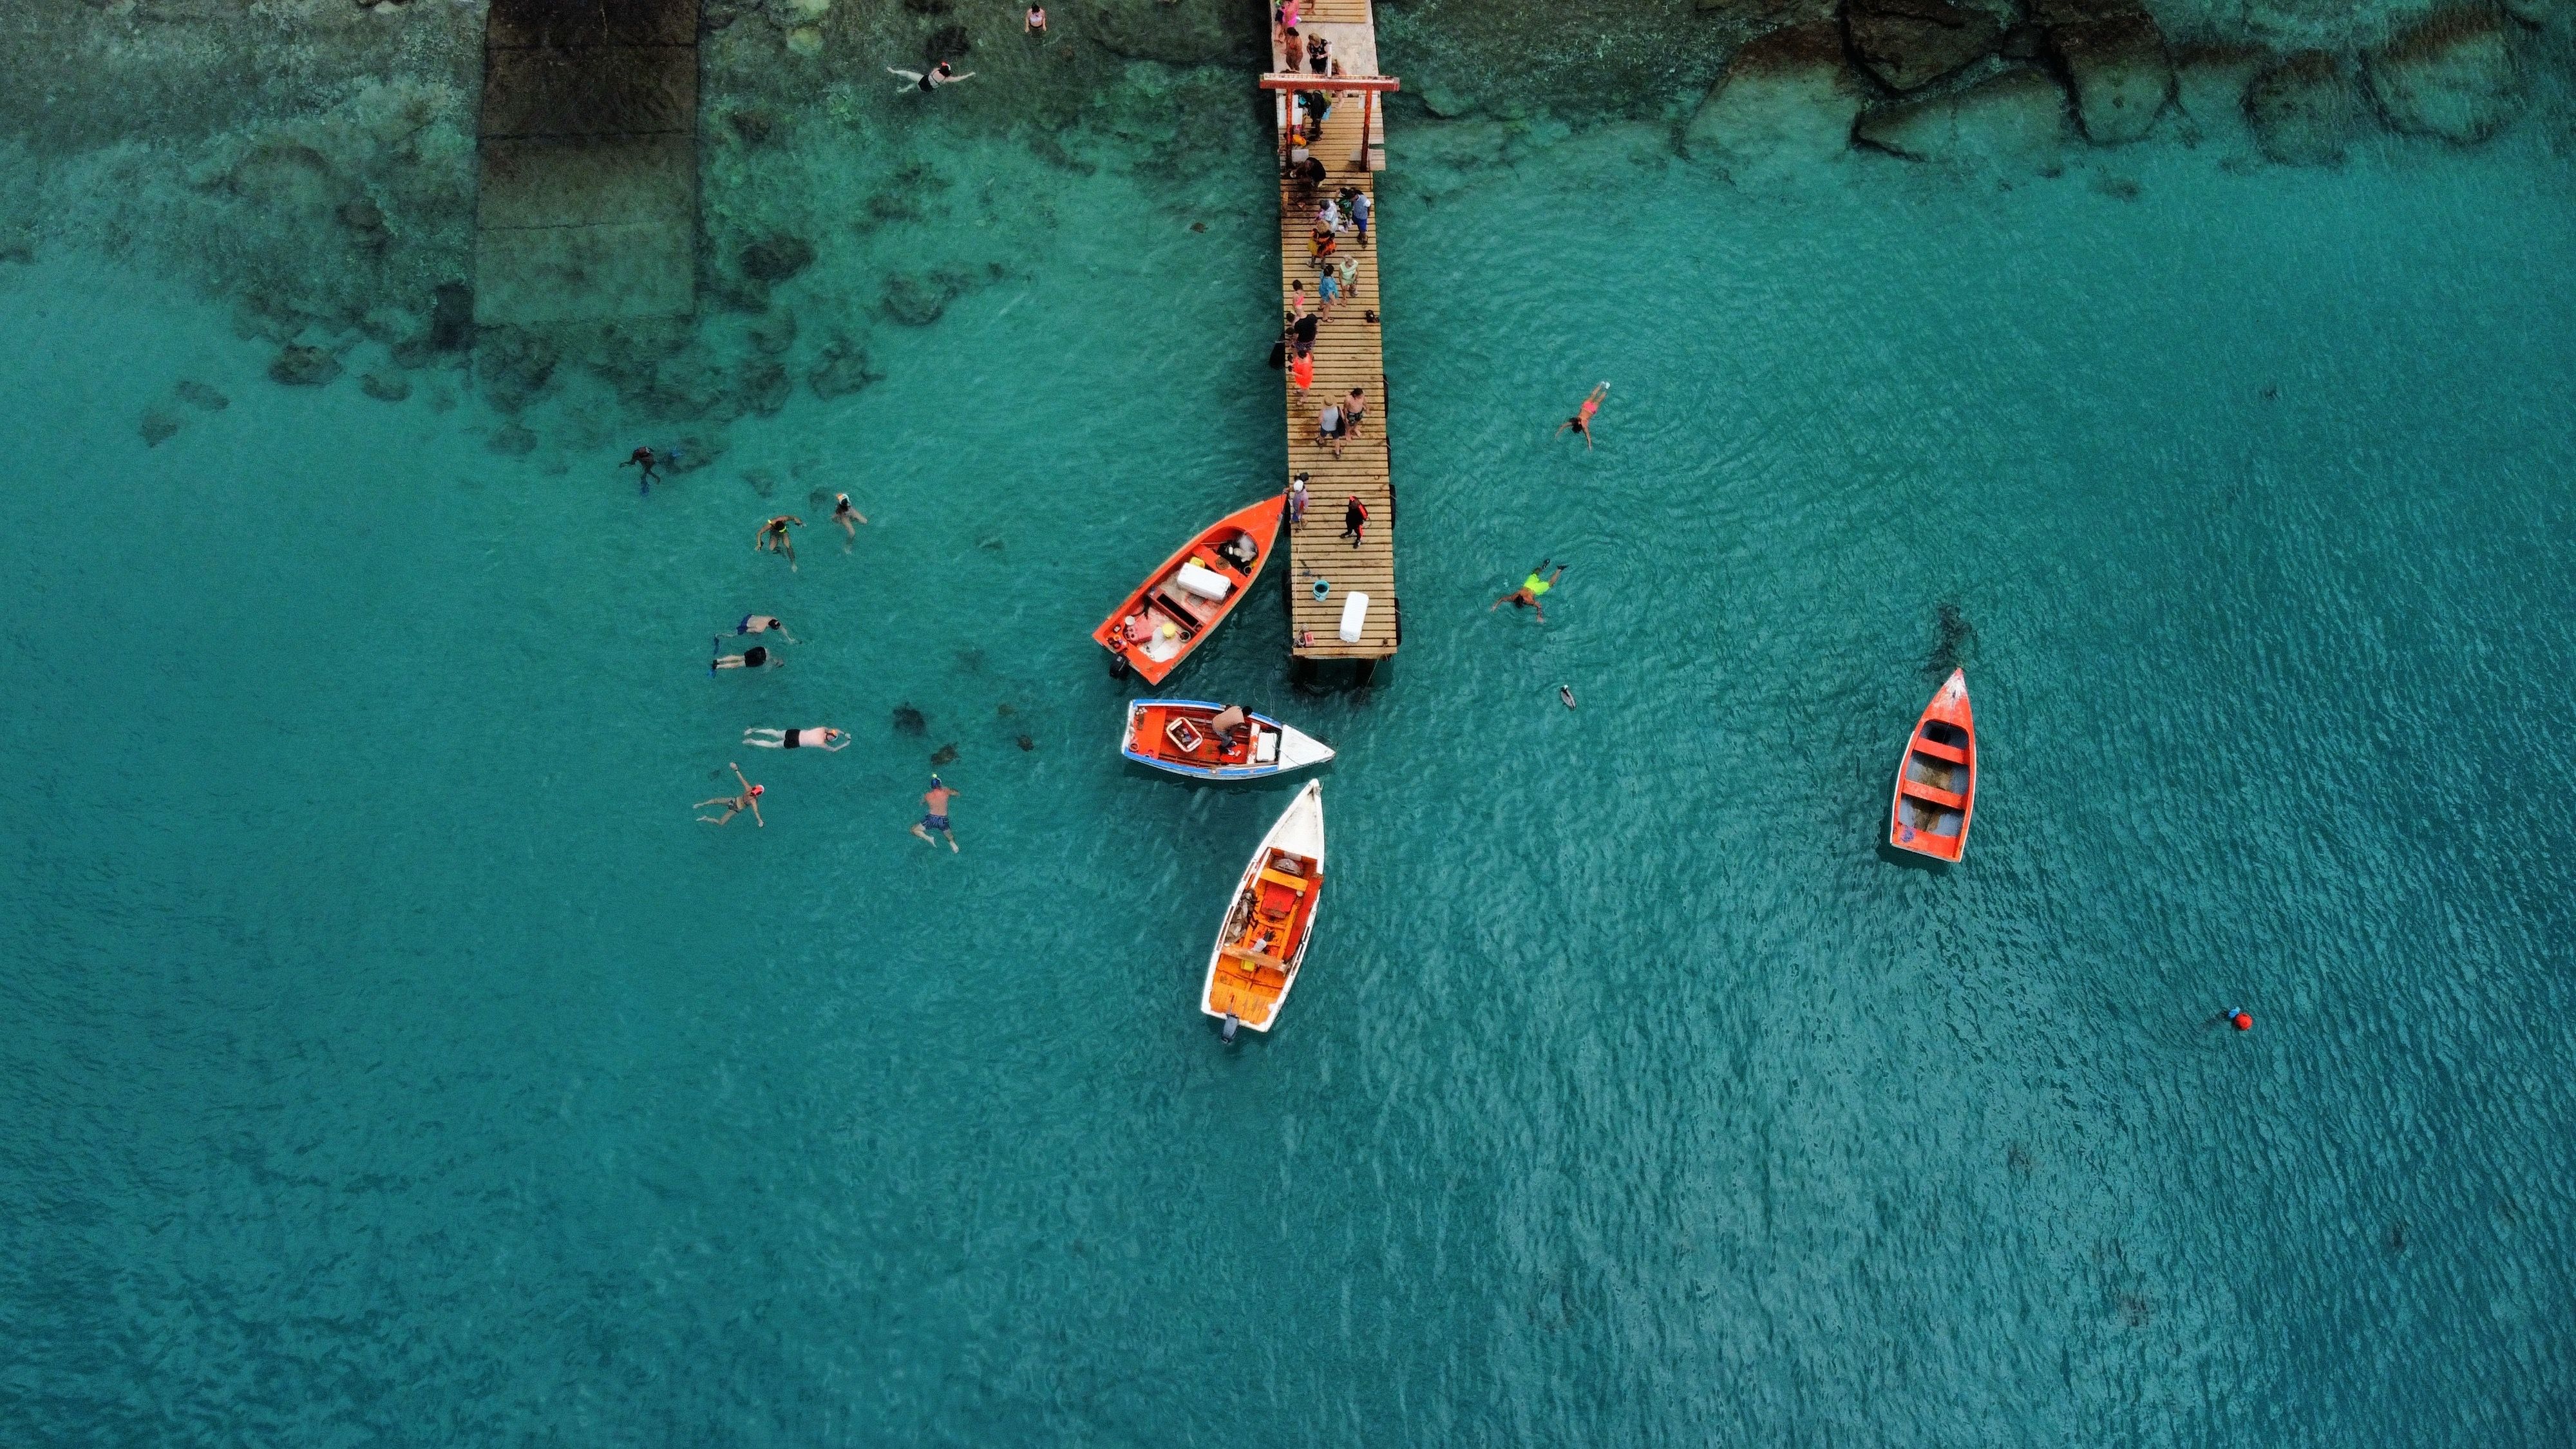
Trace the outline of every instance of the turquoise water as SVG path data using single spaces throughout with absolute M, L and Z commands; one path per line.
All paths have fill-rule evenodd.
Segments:
M 1112 745 L 1121 693 L 1084 631 L 1177 535 L 1277 482 L 1271 235 L 1259 136 L 1227 132 L 1188 163 L 1083 171 L 924 125 L 848 170 L 922 162 L 956 184 L 797 285 L 817 313 L 864 289 L 863 264 L 934 243 L 989 271 L 932 326 L 874 328 L 875 387 L 732 423 L 719 460 L 639 497 L 616 458 L 681 431 L 576 378 L 528 414 L 535 452 L 492 452 L 502 420 L 454 369 L 420 371 L 408 401 L 271 384 L 225 307 L 148 268 L 51 248 L 0 271 L 15 444 L 0 467 L 0 548 L 17 596 L 0 1063 L 0 1404 L 22 1443 L 2558 1443 L 2572 1424 L 2569 793 L 2576 184 L 2534 145 L 2238 176 L 2174 150 L 2006 189 L 1868 164 L 1756 191 L 1674 158 L 1665 131 L 1415 124 L 1384 202 L 1407 647 L 1380 689 L 1310 698 L 1289 687 L 1277 612 L 1250 608 L 1176 684 L 1274 710 L 1332 741 L 1333 896 L 1280 1030 L 1222 1047 L 1194 1003 L 1224 892 L 1287 790 L 1194 788 L 1123 767 Z M 1875 850 L 1904 730 L 1953 659 L 1976 692 L 1987 787 L 1967 863 L 1940 874 Z M 754 610 L 795 628 L 787 669 L 708 677 L 706 636 Z M 932 753 L 950 745 L 960 855 L 908 837 Z M 732 759 L 769 784 L 765 830 L 691 823 Z M 1573 563 L 1544 624 L 1484 607 L 1543 555 Z M 744 727 L 849 727 L 840 756 L 743 751 Z M 748 547 L 774 505 L 806 514 L 797 573 Z M 1548 430 L 1600 378 L 1615 382 L 1591 453 Z M 809 497 L 847 488 L 873 520 L 845 555 Z

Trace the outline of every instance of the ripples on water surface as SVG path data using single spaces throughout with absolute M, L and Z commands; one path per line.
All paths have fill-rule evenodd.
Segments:
M 1342 748 L 1327 785 L 1338 875 L 1306 978 L 1276 1034 L 1223 1049 L 1191 1007 L 1221 896 L 1285 791 L 1197 789 L 1124 771 L 1090 622 L 1173 538 L 1276 478 L 1263 156 L 1238 129 L 1185 172 L 1078 171 L 929 129 L 896 133 L 953 187 L 885 243 L 1011 263 L 925 328 L 875 328 L 876 387 L 733 424 L 723 458 L 640 499 L 610 464 L 661 426 L 576 383 L 531 413 L 535 453 L 496 455 L 486 403 L 435 371 L 401 404 L 263 380 L 270 352 L 171 281 L 57 250 L 0 269 L 13 440 L 0 510 L 17 607 L 6 927 L 1 1401 L 25 1442 L 2558 1443 L 2570 1436 L 2567 749 L 2576 238 L 2566 167 L 2535 144 L 2234 176 L 2175 149 L 2122 155 L 2130 199 L 2085 171 L 2000 191 L 1868 164 L 1745 190 L 1675 157 L 1662 127 L 1516 132 L 1413 121 L 1385 207 L 1407 646 L 1387 688 L 1312 700 L 1286 687 L 1277 613 L 1251 608 L 1182 682 L 1280 711 Z M 1877 855 L 1895 749 L 1949 660 L 1975 688 L 1987 785 L 1969 861 L 1943 875 Z M 762 758 L 768 829 L 689 824 L 745 725 L 852 727 L 849 753 Z M 750 610 L 782 613 L 803 640 L 782 672 L 706 677 L 705 635 Z M 930 752 L 953 743 L 960 857 L 905 836 Z M 1484 608 L 1542 555 L 1573 564 L 1543 626 Z M 812 517 L 795 576 L 746 546 L 773 505 Z M 1591 454 L 1547 430 L 1599 378 L 1615 381 Z M 808 498 L 847 487 L 875 521 L 845 557 Z M 976 252 L 977 195 L 1018 239 Z M 813 305 L 874 285 L 823 266 Z M 158 406 L 184 426 L 147 449 L 136 417 Z

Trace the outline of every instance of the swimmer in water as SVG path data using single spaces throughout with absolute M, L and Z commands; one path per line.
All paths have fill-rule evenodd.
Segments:
M 945 785 L 935 773 L 931 778 L 932 787 L 923 797 L 926 810 L 924 817 L 910 829 L 912 834 L 936 846 L 928 831 L 938 830 L 947 840 L 954 854 L 959 851 L 951 829 L 948 811 L 949 800 L 960 793 Z
M 1609 390 L 1611 384 L 1605 380 L 1595 388 L 1580 406 L 1576 414 L 1559 426 L 1555 435 L 1560 435 L 1569 428 L 1582 433 L 1589 451 L 1593 445 L 1593 438 L 1589 428 L 1589 423 Z
M 749 746 L 777 749 L 817 748 L 835 752 L 847 747 L 849 740 L 845 732 L 830 727 L 817 727 L 800 730 L 761 728 L 746 729 L 742 742 Z
M 788 530 L 794 526 L 803 526 L 804 522 L 799 516 L 780 515 L 766 521 L 756 536 L 755 551 L 771 550 L 781 553 L 790 563 L 792 572 L 797 569 L 792 543 Z
M 765 792 L 765 787 L 748 781 L 741 773 L 738 764 L 728 763 L 743 788 L 739 795 L 727 797 L 716 797 L 699 802 L 693 808 L 701 809 L 714 804 L 728 807 L 721 817 L 700 815 L 697 819 L 701 822 L 723 825 L 747 808 L 754 815 L 756 828 L 766 828 L 757 801 Z
M 1042 7 L 1033 5 L 1027 9 L 1024 19 L 1024 32 L 1033 35 L 1043 35 L 1047 29 L 1046 13 Z
M 846 493 L 836 494 L 832 519 L 845 531 L 845 552 L 849 551 L 855 539 L 855 524 L 867 524 L 867 518 L 855 509 Z
M 898 89 L 929 93 L 944 85 L 960 82 L 973 77 L 975 73 L 954 74 L 949 62 L 941 59 L 926 73 L 886 66 L 889 73 L 895 74 L 907 83 Z
M 735 669 L 754 669 L 783 666 L 784 660 L 762 646 L 754 646 L 739 654 L 718 654 L 710 662 L 709 669 L 711 676 L 716 670 Z M 721 649 L 722 636 L 715 636 L 715 648 Z
M 657 459 L 654 448 L 648 446 L 636 448 L 621 466 L 637 466 L 640 470 L 639 494 L 649 494 L 651 483 L 655 480 Z
M 1513 591 L 1495 600 L 1489 607 L 1490 613 L 1506 602 L 1536 610 L 1538 619 L 1544 623 L 1544 610 L 1540 600 L 1553 588 L 1567 566 L 1557 566 L 1553 574 L 1547 574 L 1550 561 L 1543 559 L 1542 563 L 1527 575 L 1522 585 Z
M 1560 684 L 1559 691 L 1561 701 L 1569 710 L 1577 708 L 1575 697 L 1569 686 Z
M 781 620 L 773 616 L 751 615 L 742 619 L 734 632 L 737 636 L 776 631 L 790 644 L 798 643 Z

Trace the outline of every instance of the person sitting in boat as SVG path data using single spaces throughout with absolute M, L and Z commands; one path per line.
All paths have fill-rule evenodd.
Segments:
M 1247 713 L 1241 705 L 1228 705 L 1208 722 L 1210 730 L 1222 738 L 1227 747 L 1231 748 L 1240 742 L 1238 737 L 1250 729 Z
M 1257 544 L 1249 533 L 1238 532 L 1229 540 L 1218 547 L 1218 553 L 1239 569 L 1248 573 L 1258 556 Z

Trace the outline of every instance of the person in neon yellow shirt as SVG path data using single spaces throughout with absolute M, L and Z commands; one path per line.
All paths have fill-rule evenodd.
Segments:
M 1550 560 L 1543 559 L 1541 564 L 1531 571 L 1517 589 L 1495 600 L 1489 607 L 1489 613 L 1505 602 L 1534 609 L 1540 622 L 1544 622 L 1544 612 L 1541 598 L 1555 587 L 1566 566 L 1558 565 L 1552 574 L 1548 572 Z

